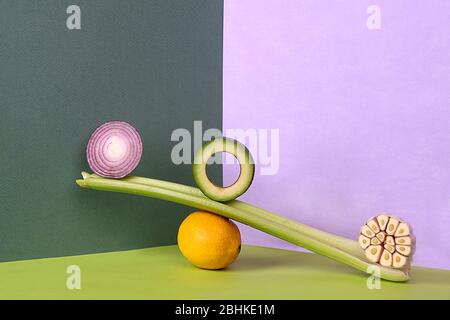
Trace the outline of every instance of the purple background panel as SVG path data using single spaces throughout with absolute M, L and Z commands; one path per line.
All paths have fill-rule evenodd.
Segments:
M 278 174 L 269 176 L 256 174 L 254 183 L 242 199 L 319 228 L 356 239 L 361 225 L 370 217 L 381 211 L 387 211 L 410 222 L 417 238 L 417 250 L 413 264 L 450 269 L 450 1 L 370 1 L 226 0 L 225 5 L 224 46 L 224 128 L 278 128 L 280 132 L 280 167 Z M 289 244 L 241 225 L 244 243 L 275 247 L 295 248 Z M 381 30 L 370 30 L 366 27 L 367 7 L 373 3 L 381 7 Z M 226 182 L 231 171 L 226 167 L 224 173 Z

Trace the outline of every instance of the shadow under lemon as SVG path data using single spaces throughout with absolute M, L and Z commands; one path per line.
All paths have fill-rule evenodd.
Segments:
M 242 250 L 246 253 L 238 258 L 241 251 L 241 236 L 238 228 L 231 220 L 219 215 L 202 211 L 198 211 L 192 213 L 186 217 L 179 227 L 178 238 L 178 246 L 182 254 L 190 263 L 199 268 L 210 270 L 237 271 L 278 268 L 303 268 L 326 271 L 330 269 L 334 270 L 338 269 L 355 275 L 355 271 L 332 261 L 325 261 L 322 257 L 311 254 L 307 255 L 300 253 L 272 248 L 264 248 L 267 250 L 273 250 L 277 257 L 275 260 L 272 256 L 267 256 L 263 250 L 262 252 L 252 250 L 247 253 L 245 246 Z

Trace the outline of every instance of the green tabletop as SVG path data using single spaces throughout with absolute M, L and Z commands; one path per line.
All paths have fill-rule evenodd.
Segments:
M 7 299 L 317 299 L 450 299 L 450 270 L 443 270 L 414 267 L 411 272 L 412 280 L 406 283 L 396 283 L 381 280 L 381 288 L 369 290 L 367 286 L 367 276 L 350 268 L 314 254 L 250 246 L 244 246 L 238 260 L 227 269 L 217 271 L 203 270 L 190 265 L 181 255 L 176 245 L 128 251 L 0 263 L 0 299 Z M 67 268 L 72 265 L 77 265 L 80 269 L 81 289 L 67 289 L 66 282 L 68 277 Z

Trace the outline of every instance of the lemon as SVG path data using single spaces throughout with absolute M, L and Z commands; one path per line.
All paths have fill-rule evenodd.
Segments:
M 180 250 L 184 257 L 194 265 L 200 268 L 207 269 L 221 269 L 226 267 L 232 263 L 237 257 L 240 251 L 241 245 L 241 239 L 238 227 L 230 220 L 226 218 L 212 213 L 199 211 L 190 214 L 180 225 L 178 233 L 178 245 Z

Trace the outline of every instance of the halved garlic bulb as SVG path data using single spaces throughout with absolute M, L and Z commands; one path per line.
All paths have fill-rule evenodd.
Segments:
M 388 267 L 397 268 L 409 268 L 415 248 L 415 239 L 412 233 L 412 230 L 409 224 L 397 218 L 384 213 L 382 213 L 373 218 L 368 220 L 366 224 L 361 227 L 360 234 L 358 241 L 366 256 L 369 261 Z

